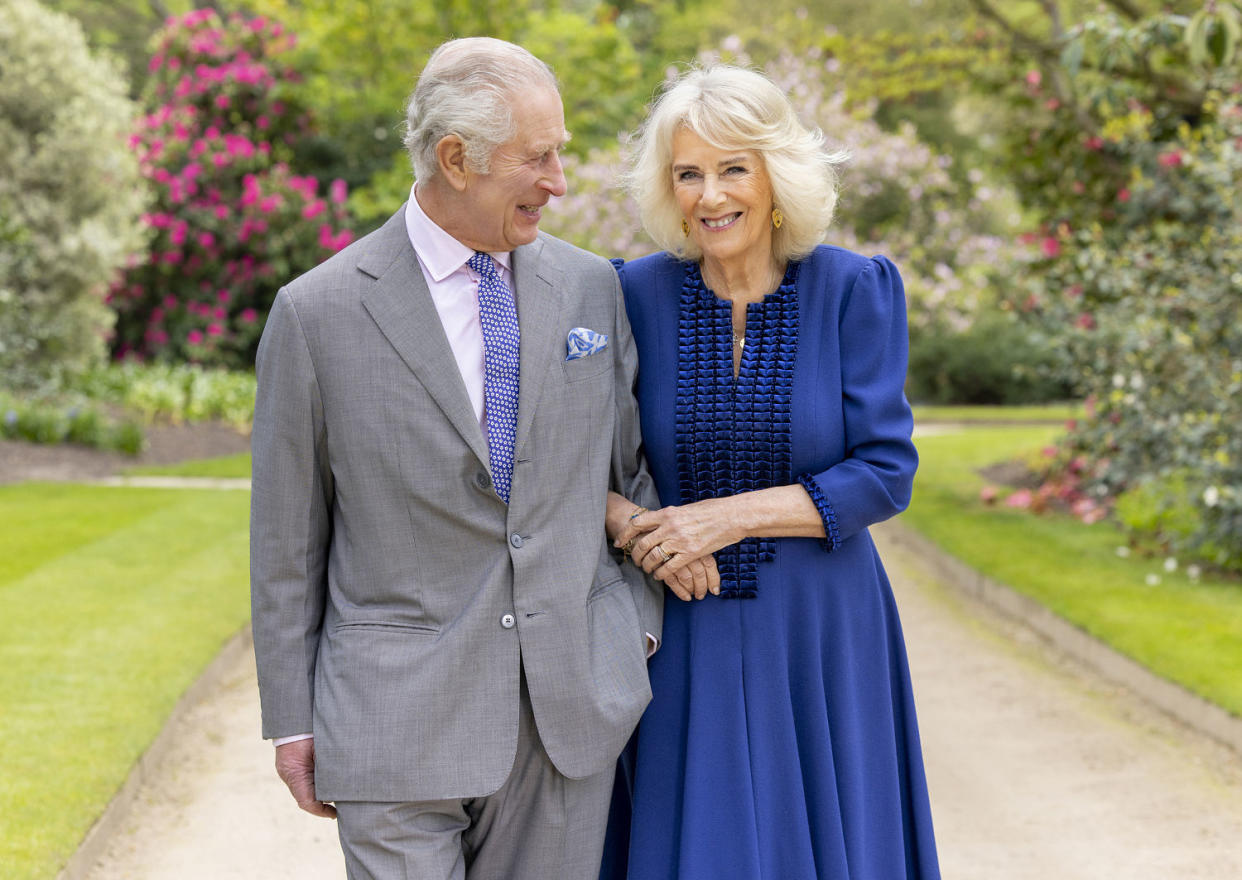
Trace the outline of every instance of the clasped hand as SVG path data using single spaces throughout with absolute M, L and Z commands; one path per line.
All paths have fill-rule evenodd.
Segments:
M 717 596 L 720 591 L 720 578 L 712 552 L 744 538 L 737 529 L 721 499 L 710 499 L 682 506 L 672 506 L 631 515 L 619 522 L 613 538 L 615 547 L 624 548 L 630 543 L 629 553 L 635 564 L 665 584 L 680 600 L 701 599 L 709 592 Z

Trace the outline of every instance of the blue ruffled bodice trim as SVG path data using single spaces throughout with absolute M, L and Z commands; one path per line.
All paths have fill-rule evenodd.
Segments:
M 791 483 L 790 405 L 798 337 L 797 262 L 790 262 L 779 288 L 760 302 L 748 304 L 746 332 L 738 376 L 733 375 L 732 304 L 715 296 L 704 283 L 697 263 L 687 264 L 680 300 L 676 422 L 676 452 L 680 499 L 683 504 Z M 759 563 L 773 559 L 776 545 L 773 538 L 747 538 L 716 552 L 722 598 L 753 598 L 757 595 Z

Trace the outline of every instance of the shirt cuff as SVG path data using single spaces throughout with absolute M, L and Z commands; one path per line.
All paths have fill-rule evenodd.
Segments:
M 302 734 L 273 738 L 272 743 L 276 747 L 294 742 L 314 738 L 311 732 Z
M 646 657 L 649 659 L 659 649 L 660 643 L 660 639 L 650 633 L 644 633 L 647 641 L 647 652 Z

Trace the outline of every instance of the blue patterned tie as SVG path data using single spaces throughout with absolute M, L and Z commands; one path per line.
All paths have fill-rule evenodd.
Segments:
M 493 483 L 497 494 L 508 504 L 512 479 L 519 387 L 519 345 L 520 335 L 515 302 L 512 294 L 501 278 L 491 257 L 487 253 L 476 252 L 467 263 L 480 277 L 478 288 L 479 313 L 484 345 L 485 361 L 484 394 L 489 453 Z

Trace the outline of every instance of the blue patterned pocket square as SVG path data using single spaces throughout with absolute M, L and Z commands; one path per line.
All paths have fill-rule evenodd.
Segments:
M 608 336 L 582 327 L 578 327 L 569 331 L 567 342 L 567 351 L 566 362 L 596 354 L 606 348 L 608 341 Z

